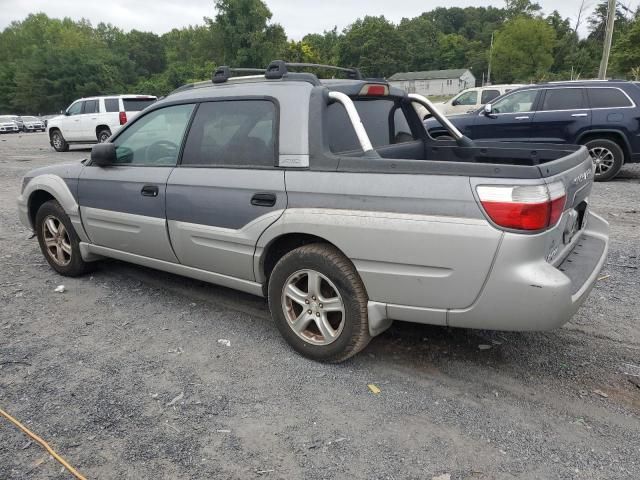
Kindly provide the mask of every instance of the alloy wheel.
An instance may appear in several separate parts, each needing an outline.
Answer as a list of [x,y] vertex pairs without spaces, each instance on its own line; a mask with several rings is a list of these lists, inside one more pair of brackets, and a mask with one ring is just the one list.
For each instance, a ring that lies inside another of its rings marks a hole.
[[614,154],[608,149],[604,147],[594,147],[589,150],[590,155],[592,159],[595,170],[595,175],[598,176],[605,174],[607,172],[614,166],[615,160]]
[[49,215],[43,220],[43,238],[46,249],[49,256],[57,265],[64,266],[68,265],[71,261],[72,249],[69,235],[63,223],[55,216]]
[[317,345],[327,345],[333,343],[341,335],[345,322],[345,306],[342,298],[336,286],[324,275],[314,270],[304,269],[293,273],[286,281],[282,292],[281,305],[289,326],[296,334],[305,341]]

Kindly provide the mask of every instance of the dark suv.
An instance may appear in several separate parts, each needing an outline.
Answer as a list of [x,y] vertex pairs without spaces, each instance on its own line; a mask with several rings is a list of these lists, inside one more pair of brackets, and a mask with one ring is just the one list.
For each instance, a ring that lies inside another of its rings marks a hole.
[[[594,162],[596,180],[605,181],[613,179],[618,173],[624,163],[640,162],[640,84],[636,82],[618,81],[581,81],[551,83],[527,86],[507,93],[474,113],[449,117],[451,122],[471,139],[493,139],[502,141],[581,144],[587,146]],[[448,131],[432,118],[424,122],[430,135],[435,138],[448,139]]]

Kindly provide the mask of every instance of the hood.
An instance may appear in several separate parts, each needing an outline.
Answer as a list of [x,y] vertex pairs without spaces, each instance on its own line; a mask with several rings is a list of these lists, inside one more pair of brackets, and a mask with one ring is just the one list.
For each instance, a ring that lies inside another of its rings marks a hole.
[[83,160],[79,160],[75,162],[60,164],[37,168],[28,172],[25,176],[25,178],[32,178],[41,175],[51,174],[56,175],[66,180],[71,179],[77,179],[84,167]]

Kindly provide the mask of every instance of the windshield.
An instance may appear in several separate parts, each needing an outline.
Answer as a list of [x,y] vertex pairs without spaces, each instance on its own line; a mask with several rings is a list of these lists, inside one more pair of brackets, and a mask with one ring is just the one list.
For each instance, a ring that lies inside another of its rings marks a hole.
[[6,116],[0,116],[0,121],[3,122],[12,122],[14,121],[14,117]]
[[23,121],[34,122],[41,121],[37,118],[32,116],[24,116],[26,117],[22,117]]

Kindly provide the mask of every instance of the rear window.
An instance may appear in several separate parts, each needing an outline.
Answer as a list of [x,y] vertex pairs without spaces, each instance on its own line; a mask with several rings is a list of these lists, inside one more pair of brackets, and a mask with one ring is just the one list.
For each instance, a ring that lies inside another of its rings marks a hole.
[[[413,137],[404,112],[392,99],[363,99],[353,101],[374,148],[387,145],[413,141]],[[330,150],[334,153],[361,150],[359,141],[347,114],[342,104],[336,102],[328,106],[327,113],[327,125]]]
[[124,98],[123,100],[124,110],[127,112],[138,112],[144,110],[148,106],[154,103],[157,100],[153,98],[129,98],[131,99]]
[[582,88],[567,88],[565,89],[552,89],[546,90],[544,101],[541,109],[542,111],[557,110],[564,110],[583,109],[587,107]]
[[615,88],[589,88],[588,92],[591,108],[611,108],[632,106],[632,104],[628,97],[620,90]]
[[105,108],[106,112],[119,112],[119,100],[116,98],[108,98],[104,100]]

